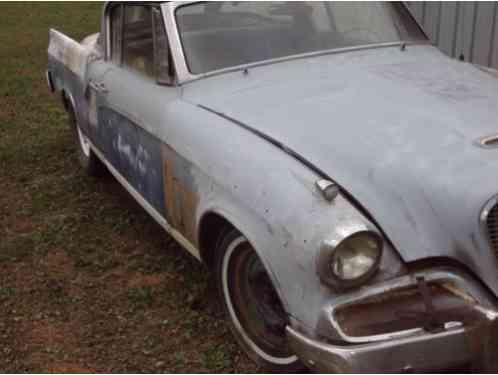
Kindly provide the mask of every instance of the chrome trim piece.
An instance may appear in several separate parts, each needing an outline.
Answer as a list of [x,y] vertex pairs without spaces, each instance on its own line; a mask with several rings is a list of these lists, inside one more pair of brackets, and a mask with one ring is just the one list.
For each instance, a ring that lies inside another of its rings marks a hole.
[[92,80],[91,79],[88,83],[88,87],[92,89],[96,92],[102,95],[104,95],[108,94],[109,91],[108,90],[103,82],[99,82]]
[[347,52],[351,52],[369,49],[374,49],[392,47],[398,47],[404,42],[391,42],[389,43],[383,43],[350,47],[332,49],[308,53],[298,54],[279,58],[264,60],[257,62],[239,65],[232,67],[224,68],[200,74],[191,74],[187,67],[188,74],[185,75],[183,83],[186,83],[204,78],[233,72],[242,71],[247,69],[270,65],[278,63],[296,60],[306,58],[320,57],[326,55],[337,54]]
[[[493,296],[488,294],[478,282],[464,274],[457,273],[444,268],[421,271],[358,291],[352,296],[340,296],[322,311],[322,316],[327,322],[319,321],[315,331],[320,333],[319,337],[327,337],[327,343],[317,341],[298,332],[295,328],[287,326],[287,333],[290,345],[301,360],[314,370],[321,373],[336,372],[368,373],[383,372],[403,372],[407,370],[425,371],[441,369],[464,364],[471,364],[488,371],[496,372],[496,361],[497,347],[495,341],[498,329],[498,307]],[[404,287],[414,285],[419,276],[425,277],[427,281],[450,282],[458,287],[463,287],[461,293],[470,293],[467,297],[474,301],[474,309],[480,313],[483,319],[478,319],[479,323],[463,326],[461,322],[446,321],[442,332],[429,333],[423,330],[411,333],[406,330],[402,336],[398,333],[360,338],[371,341],[356,341],[345,335],[333,337],[325,334],[326,325],[331,323],[335,308],[349,303]],[[475,347],[471,344],[475,340],[484,344]],[[329,344],[332,342],[344,342],[344,344]]]
[[180,1],[178,2],[169,2],[161,5],[166,29],[167,31],[169,43],[176,69],[178,84],[182,84],[208,77],[238,71],[244,71],[245,69],[269,65],[282,62],[306,58],[317,57],[325,55],[364,50],[392,47],[399,47],[404,44],[409,45],[431,45],[431,41],[407,42],[403,41],[382,43],[347,47],[293,55],[272,59],[265,60],[216,70],[200,74],[191,73],[188,68],[175,16],[176,9],[185,5],[198,3],[200,1]]
[[479,224],[482,232],[490,248],[493,248],[490,238],[487,224],[487,220],[490,212],[492,208],[498,204],[498,195],[496,195],[486,202],[481,211],[479,218]]
[[92,150],[106,166],[111,173],[118,181],[130,194],[156,221],[162,227],[192,255],[200,261],[201,259],[199,250],[179,232],[171,226],[163,216],[141,196],[139,192],[135,190],[135,188],[129,184],[123,176],[111,165],[100,151],[89,141]]
[[333,182],[329,180],[323,179],[321,179],[316,181],[316,186],[321,193],[325,200],[332,202],[338,195],[340,191],[340,188]]
[[[410,371],[436,370],[465,364],[478,359],[478,355],[469,345],[468,333],[466,329],[457,327],[438,333],[422,335],[410,338],[399,338],[389,341],[363,345],[340,346],[316,341],[305,336],[288,326],[286,330],[288,339],[291,347],[301,360],[315,371],[319,373],[382,373],[388,372],[399,373]],[[489,324],[496,327],[496,321],[492,320]]]
[[177,7],[191,3],[196,3],[194,2],[181,2],[175,3],[169,2],[161,5],[165,28],[166,30],[170,49],[175,68],[177,80],[180,85],[188,81],[193,80],[194,75],[190,73],[186,63],[186,59],[184,53],[179,33],[177,27],[175,17],[175,11]]
[[498,148],[498,134],[494,134],[494,135],[487,136],[479,139],[475,142],[478,146],[487,149],[493,149]]
[[[481,211],[480,218],[481,225],[482,224],[486,226],[486,224],[489,213],[494,206],[497,205],[498,201],[498,195],[495,195],[484,205]],[[486,231],[487,233],[487,228]]]

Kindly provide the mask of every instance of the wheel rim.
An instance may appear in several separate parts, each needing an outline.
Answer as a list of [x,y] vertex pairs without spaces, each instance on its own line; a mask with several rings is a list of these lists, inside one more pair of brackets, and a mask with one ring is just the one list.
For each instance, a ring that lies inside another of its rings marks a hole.
[[285,331],[286,317],[276,292],[261,262],[247,240],[241,236],[231,243],[224,256],[222,268],[222,277],[223,291],[230,316],[237,330],[247,345],[263,359],[277,365],[288,365],[298,360],[296,356],[292,354],[288,348]]
[[77,124],[76,126],[78,134],[78,137],[81,149],[83,153],[86,157],[89,157],[90,155],[90,144],[88,139],[81,131],[79,126]]

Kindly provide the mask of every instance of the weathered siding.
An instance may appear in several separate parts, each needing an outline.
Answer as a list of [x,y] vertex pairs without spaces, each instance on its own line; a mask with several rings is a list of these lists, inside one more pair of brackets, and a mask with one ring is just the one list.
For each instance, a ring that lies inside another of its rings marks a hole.
[[498,2],[406,2],[415,17],[420,23],[433,42],[437,45],[446,53],[453,57],[463,57],[467,61],[491,67],[498,68]]

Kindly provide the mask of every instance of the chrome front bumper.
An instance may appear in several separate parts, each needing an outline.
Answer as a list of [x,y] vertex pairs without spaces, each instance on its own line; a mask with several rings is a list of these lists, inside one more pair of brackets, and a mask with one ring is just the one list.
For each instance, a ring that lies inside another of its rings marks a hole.
[[[329,319],[328,324],[333,329],[326,335],[329,339],[313,339],[294,327],[287,327],[287,334],[290,346],[303,363],[314,371],[322,373],[339,373],[420,372],[452,369],[470,365],[473,370],[498,372],[498,310],[489,305],[484,307],[477,303],[472,305],[473,314],[466,321],[458,322],[451,321],[434,331],[423,329],[413,330],[395,334],[359,337],[355,338],[345,335],[339,328],[334,316],[335,307],[326,307],[321,317]],[[450,279],[464,284],[477,295],[480,288],[471,286],[473,282],[447,273],[431,272],[424,275],[429,279]],[[363,300],[366,294],[378,293],[392,288],[392,284],[357,294],[352,300]],[[326,330],[323,322],[318,326],[319,337],[323,337]],[[355,319],[353,315],[347,315],[347,320]],[[351,299],[345,298],[349,304]],[[406,285],[410,282],[407,278]],[[359,342],[364,339],[369,341]],[[395,283],[400,284],[399,280]]]
[[[318,342],[310,339],[288,327],[287,333],[291,347],[301,360],[311,369],[320,373],[386,373],[419,372],[441,370],[470,364],[473,368],[485,372],[494,372],[498,370],[495,357],[498,355],[490,352],[498,349],[496,345],[496,339],[492,337],[488,340],[483,340],[482,334],[486,331],[477,329],[473,332],[463,328],[455,329],[435,334],[427,334],[414,337],[360,345],[340,346]],[[488,336],[498,336],[497,324],[493,321],[492,330],[487,331]]]

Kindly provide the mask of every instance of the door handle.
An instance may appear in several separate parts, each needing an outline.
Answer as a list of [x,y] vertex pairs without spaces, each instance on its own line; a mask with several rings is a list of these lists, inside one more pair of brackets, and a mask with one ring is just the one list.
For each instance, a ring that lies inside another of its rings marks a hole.
[[89,83],[89,87],[95,91],[101,94],[107,94],[109,91],[106,87],[104,83],[100,82],[95,82],[97,81],[90,80]]

